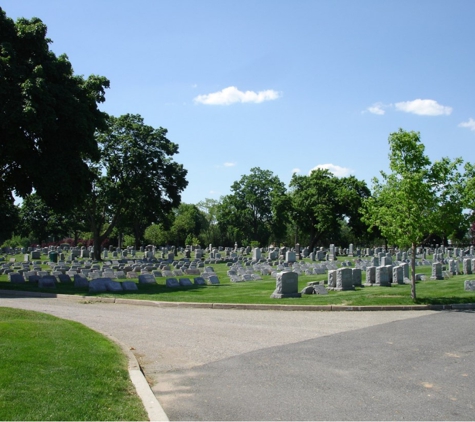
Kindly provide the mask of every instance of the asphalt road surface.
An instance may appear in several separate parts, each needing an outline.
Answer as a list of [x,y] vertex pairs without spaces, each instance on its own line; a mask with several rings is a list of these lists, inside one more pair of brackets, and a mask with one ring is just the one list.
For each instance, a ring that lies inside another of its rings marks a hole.
[[0,298],[0,306],[35,310],[80,322],[96,330],[113,336],[129,346],[137,357],[149,382],[170,420],[475,420],[475,311],[309,312],[299,312],[177,308],[164,308],[116,304],[78,302],[70,300],[38,298]]

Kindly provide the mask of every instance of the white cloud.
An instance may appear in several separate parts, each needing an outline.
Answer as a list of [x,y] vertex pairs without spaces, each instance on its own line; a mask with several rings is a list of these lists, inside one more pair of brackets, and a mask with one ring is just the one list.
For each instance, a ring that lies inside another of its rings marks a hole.
[[301,169],[297,168],[293,168],[295,169],[292,169],[292,174],[297,173],[301,173]]
[[353,173],[353,170],[348,168],[341,167],[337,165],[331,164],[320,164],[313,168],[309,171],[309,174],[313,171],[317,169],[327,169],[337,177],[346,177]]
[[236,163],[232,162],[225,162],[224,165],[226,167],[232,167],[236,166]]
[[473,131],[475,131],[475,120],[471,118],[468,118],[470,119],[466,122],[463,122],[458,125],[460,127],[464,127],[468,128]]
[[397,110],[415,114],[420,115],[434,116],[443,115],[450,115],[452,111],[452,107],[444,106],[439,104],[434,100],[429,100],[415,99],[417,100],[396,103],[395,106]]
[[209,105],[229,105],[235,103],[260,103],[266,101],[274,100],[278,99],[281,95],[280,93],[274,90],[268,90],[256,92],[252,91],[244,91],[246,92],[239,91],[235,86],[230,86],[220,91],[213,93],[198,96],[194,98],[194,102]]
[[367,112],[368,111],[373,114],[382,115],[384,115],[386,110],[382,109],[389,106],[386,106],[381,103],[376,103],[371,106],[367,108]]

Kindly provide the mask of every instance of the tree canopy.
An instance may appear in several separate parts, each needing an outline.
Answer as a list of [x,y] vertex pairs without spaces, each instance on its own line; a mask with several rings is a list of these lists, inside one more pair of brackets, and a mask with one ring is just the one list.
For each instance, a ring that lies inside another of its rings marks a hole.
[[352,176],[345,178],[338,178],[325,169],[315,169],[308,175],[302,175],[294,174],[290,183],[290,196],[292,200],[294,222],[298,225],[298,230],[308,235],[310,249],[323,242],[332,243],[337,242],[342,220],[347,219],[348,227],[354,231],[356,235],[361,235],[366,227],[361,222],[360,209],[364,199],[369,196],[370,192],[365,183]]
[[447,158],[432,163],[428,156],[424,154],[425,147],[421,142],[419,133],[400,130],[389,135],[389,165],[391,173],[387,174],[381,171],[382,182],[375,178],[373,182],[373,196],[366,200],[365,209],[365,220],[369,225],[378,227],[383,235],[391,243],[402,247],[411,246],[412,250],[411,264],[412,270],[412,298],[416,301],[415,270],[416,247],[421,244],[428,235],[446,230],[450,221],[446,220],[448,210],[461,216],[463,208],[461,197],[457,197],[454,192],[463,192],[464,178],[456,171],[461,162],[460,158],[452,161]]
[[[97,137],[101,152],[100,164],[95,168],[96,174],[92,190],[85,204],[86,211],[94,238],[95,255],[99,258],[101,244],[120,222],[122,218],[127,218],[129,223],[140,222],[143,226],[143,231],[150,223],[159,223],[174,208],[178,207],[181,201],[181,193],[187,185],[186,170],[171,158],[178,152],[178,146],[166,138],[167,130],[163,128],[156,129],[145,124],[141,116],[128,114],[118,117],[109,116],[107,129],[99,133]],[[149,224],[144,224],[142,220],[147,220]]]
[[70,208],[80,203],[89,191],[93,175],[86,162],[97,160],[100,155],[94,135],[97,129],[105,129],[105,115],[98,108],[98,104],[104,101],[105,89],[109,87],[109,81],[104,77],[92,75],[86,79],[73,73],[73,68],[66,55],[56,56],[49,48],[51,40],[46,38],[47,28],[39,18],[11,20],[0,8],[0,192],[2,196],[11,195],[14,191],[19,197],[24,197],[34,191],[50,206],[58,210]]
[[232,193],[224,197],[218,207],[218,217],[219,225],[223,231],[227,231],[229,237],[240,242],[247,242],[256,241],[263,245],[270,241],[280,241],[285,235],[289,202],[284,183],[270,171],[256,167],[251,169],[249,175],[243,175],[239,181],[234,182],[231,188]]

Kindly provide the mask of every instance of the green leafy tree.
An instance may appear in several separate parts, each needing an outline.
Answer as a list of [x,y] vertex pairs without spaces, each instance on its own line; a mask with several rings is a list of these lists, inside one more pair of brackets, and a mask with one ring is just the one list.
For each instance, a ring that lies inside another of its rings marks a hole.
[[217,217],[220,201],[214,199],[206,198],[205,200],[201,201],[196,204],[199,209],[203,212],[207,221],[207,228],[201,230],[200,237],[205,245],[213,244],[214,245],[221,245],[226,243],[225,238],[219,227]]
[[0,192],[0,244],[11,237],[17,229],[20,221],[19,216],[19,207],[14,204],[14,201],[10,193],[4,193]]
[[432,164],[428,156],[424,154],[425,147],[420,140],[420,134],[415,132],[408,132],[401,129],[389,135],[389,165],[391,173],[387,174],[381,171],[382,182],[375,178],[373,182],[373,196],[366,200],[365,213],[364,219],[369,225],[378,227],[383,235],[390,243],[403,247],[412,246],[411,263],[412,274],[411,291],[412,300],[416,300],[415,266],[416,248],[427,238],[428,234],[442,232],[447,228],[447,222],[443,221],[447,211],[463,213],[459,201],[459,208],[447,203],[456,197],[451,196],[452,188],[449,184],[454,183],[459,185],[458,191],[463,191],[464,179],[456,170],[461,163],[460,158],[453,161],[446,158]]
[[185,246],[187,238],[191,235],[191,238],[198,238],[201,232],[207,229],[208,225],[208,222],[204,213],[194,204],[182,204],[177,208],[174,220],[171,227],[170,233],[176,246]]
[[38,194],[34,193],[25,197],[19,209],[20,222],[18,226],[18,231],[25,237],[31,237],[38,244],[52,240],[57,241],[71,235],[75,238],[76,243],[81,232],[85,231],[86,227],[83,214],[78,210],[59,212],[48,205]]
[[99,159],[99,152],[94,135],[97,128],[104,128],[105,114],[98,109],[98,104],[104,101],[105,89],[109,87],[109,81],[103,77],[92,75],[86,79],[73,73],[73,69],[66,55],[57,56],[49,50],[50,39],[46,38],[47,28],[39,18],[11,20],[0,8],[0,195],[5,196],[14,192],[23,198],[34,191],[50,206],[58,210],[69,209],[79,204],[90,190],[92,175],[86,161]]
[[167,245],[171,237],[170,232],[164,228],[163,224],[153,224],[146,228],[144,235],[144,237],[146,244],[156,245],[154,246]]
[[231,188],[232,193],[224,197],[218,207],[217,214],[218,225],[222,231],[226,233],[229,240],[241,243],[245,242],[256,241],[263,246],[271,241],[279,242],[285,235],[286,225],[290,203],[284,183],[270,171],[256,167],[251,169],[249,175],[243,175],[239,181],[234,182]]
[[95,256],[99,258],[102,243],[123,218],[132,221],[135,215],[138,220],[145,216],[157,223],[166,218],[166,214],[179,205],[181,200],[181,193],[187,185],[186,176],[187,172],[181,165],[172,160],[173,155],[178,154],[178,146],[166,138],[167,130],[163,128],[156,129],[144,124],[141,116],[128,114],[118,117],[109,116],[107,130],[100,132],[97,137],[101,150],[101,158],[100,165],[95,167],[96,175],[92,190],[85,204],[85,208],[93,235]]
[[344,178],[338,178],[325,169],[315,169],[308,175],[302,175],[294,174],[290,183],[290,195],[293,206],[293,220],[297,225],[299,230],[308,235],[310,250],[322,243],[334,243],[341,238],[342,220],[346,220],[346,227],[357,236],[362,234],[367,228],[361,221],[360,209],[365,198],[369,196],[370,192],[365,183],[352,176]]

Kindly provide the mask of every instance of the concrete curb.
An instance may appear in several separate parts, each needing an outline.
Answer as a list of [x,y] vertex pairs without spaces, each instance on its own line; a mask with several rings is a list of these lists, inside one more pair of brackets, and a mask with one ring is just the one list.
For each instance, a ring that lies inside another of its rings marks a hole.
[[158,400],[152,391],[148,383],[134,354],[131,352],[129,347],[113,336],[107,333],[101,331],[95,330],[120,346],[123,352],[128,359],[128,368],[129,376],[136,389],[137,394],[141,399],[150,421],[159,421],[168,422],[169,418],[164,411]]
[[78,302],[93,303],[93,302],[106,303],[126,304],[130,305],[179,308],[196,308],[219,309],[254,310],[304,311],[393,311],[416,310],[475,310],[475,303],[454,304],[440,305],[414,305],[356,306],[334,305],[290,305],[268,304],[249,304],[215,303],[177,302],[168,302],[132,299],[126,299],[106,297],[89,296],[71,295],[39,292],[32,292],[9,290],[0,290],[0,295],[23,297],[34,297],[55,298],[65,300],[73,300]]

